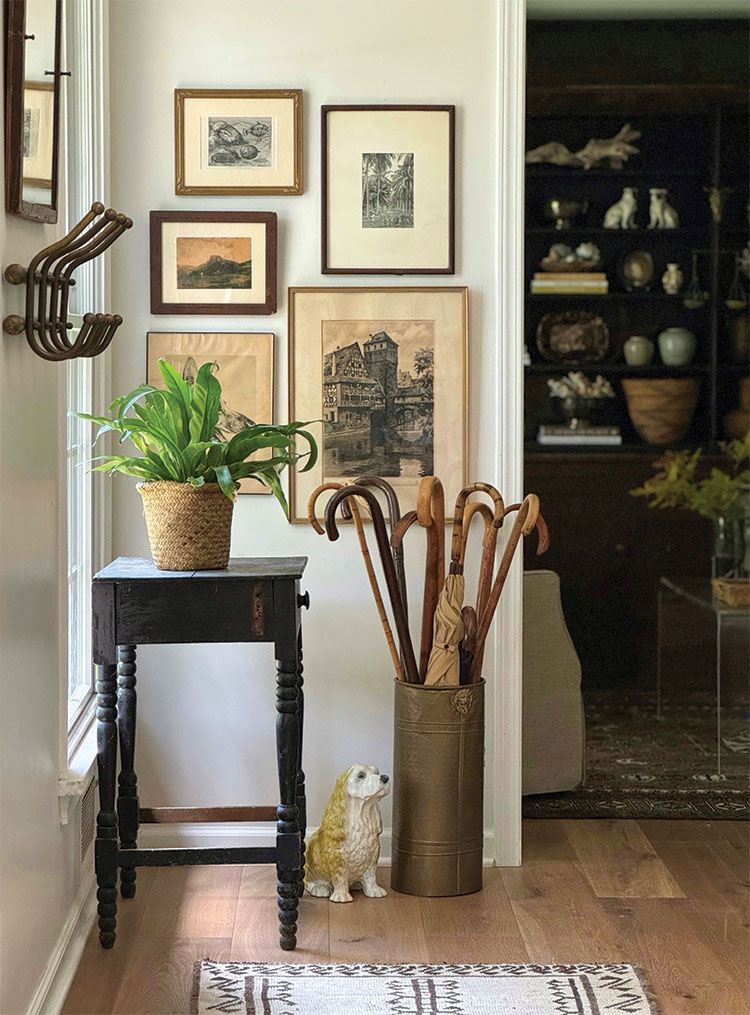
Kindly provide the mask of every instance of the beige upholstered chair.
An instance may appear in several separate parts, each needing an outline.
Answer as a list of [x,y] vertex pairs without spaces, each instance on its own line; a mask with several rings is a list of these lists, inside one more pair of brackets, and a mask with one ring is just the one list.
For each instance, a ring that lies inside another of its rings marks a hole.
[[523,795],[559,792],[574,789],[583,783],[585,731],[581,687],[581,666],[566,625],[561,604],[559,575],[546,569],[524,572],[523,672]]

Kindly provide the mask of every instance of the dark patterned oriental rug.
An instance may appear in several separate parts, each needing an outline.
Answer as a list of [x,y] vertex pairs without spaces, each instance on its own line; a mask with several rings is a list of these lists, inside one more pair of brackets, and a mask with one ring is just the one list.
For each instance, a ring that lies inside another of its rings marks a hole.
[[622,964],[536,965],[333,965],[220,963],[208,960],[196,963],[190,1015],[290,1015],[394,1015],[451,1013],[455,1015],[499,1015],[500,1011],[520,1015],[602,1015],[613,1011],[633,1015],[655,1015],[657,1010],[636,966]]
[[666,697],[660,721],[655,716],[655,694],[594,691],[584,692],[586,719],[586,785],[572,792],[524,797],[523,816],[533,818],[593,818],[750,819],[750,723],[747,703],[727,703],[722,708],[721,751],[721,773],[717,771],[716,699],[705,692]]

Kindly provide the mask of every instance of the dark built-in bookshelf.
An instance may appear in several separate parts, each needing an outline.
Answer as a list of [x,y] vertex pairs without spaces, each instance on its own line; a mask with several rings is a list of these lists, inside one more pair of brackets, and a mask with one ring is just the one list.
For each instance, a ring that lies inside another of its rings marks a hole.
[[[608,377],[617,395],[607,410],[606,422],[620,426],[624,444],[606,453],[658,453],[658,449],[643,442],[631,424],[621,382],[623,377],[695,377],[700,383],[698,403],[681,446],[713,448],[724,438],[723,417],[738,404],[738,381],[747,374],[747,363],[738,362],[731,340],[732,322],[740,312],[724,306],[733,280],[736,257],[748,242],[748,121],[746,96],[742,88],[689,86],[672,89],[631,86],[594,89],[529,89],[526,148],[531,149],[550,141],[561,141],[572,151],[582,148],[591,137],[610,138],[627,122],[642,133],[635,143],[640,150],[621,169],[593,168],[588,170],[540,164],[526,166],[525,340],[532,362],[526,369],[526,451],[560,454],[586,451],[579,445],[540,448],[534,441],[540,422],[556,422],[555,401],[548,399],[547,380],[573,369]],[[606,321],[611,343],[604,361],[572,365],[546,362],[536,347],[536,329],[545,314],[580,309],[594,312]],[[606,293],[530,293],[530,282],[554,242],[575,246],[589,240],[599,247],[610,290]],[[669,367],[662,364],[657,351],[651,367],[630,367],[624,362],[623,345],[629,336],[640,333],[654,340],[668,326],[685,326],[697,335],[697,352],[688,367]],[[628,292],[617,269],[625,256],[636,249],[650,252],[654,262],[654,278],[648,290]],[[637,229],[603,229],[605,211],[620,198],[624,186],[638,188]],[[667,187],[670,202],[679,212],[680,224],[676,229],[648,229],[650,186]],[[589,202],[586,213],[574,219],[570,228],[558,231],[544,216],[545,201],[555,197]],[[709,296],[702,308],[688,309],[682,301],[691,277],[693,251],[697,250],[700,282]],[[661,278],[667,262],[678,262],[684,274],[683,290],[677,296],[664,293]],[[706,187],[731,188],[719,224],[713,220]]]

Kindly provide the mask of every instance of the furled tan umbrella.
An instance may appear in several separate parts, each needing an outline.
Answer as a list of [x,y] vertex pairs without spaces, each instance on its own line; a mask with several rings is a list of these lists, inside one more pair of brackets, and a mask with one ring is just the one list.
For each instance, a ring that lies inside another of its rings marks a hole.
[[463,572],[466,547],[464,524],[469,525],[474,511],[465,512],[469,496],[476,492],[486,493],[493,499],[498,525],[502,523],[504,505],[499,492],[489,484],[474,483],[461,490],[455,503],[450,569],[435,609],[433,632],[433,645],[428,664],[424,684],[435,686],[456,686],[460,685],[461,663],[459,648],[464,632],[462,613],[465,585]]
[[453,573],[453,569],[446,578],[435,609],[433,627],[433,643],[423,684],[433,686],[458,686],[460,682],[460,664],[459,645],[463,637],[464,629],[462,614],[464,591],[464,574]]

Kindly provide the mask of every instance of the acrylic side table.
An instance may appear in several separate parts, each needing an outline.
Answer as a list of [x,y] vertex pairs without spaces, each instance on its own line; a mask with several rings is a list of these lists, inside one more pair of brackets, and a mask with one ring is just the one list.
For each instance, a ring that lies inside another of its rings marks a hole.
[[[310,605],[307,593],[300,595],[299,584],[308,559],[301,557],[265,558],[232,558],[226,570],[186,572],[158,571],[151,560],[119,557],[96,575],[92,581],[93,653],[97,681],[98,757],[100,809],[97,820],[95,855],[100,943],[110,949],[115,943],[118,869],[124,899],[135,896],[137,866],[275,863],[277,867],[280,946],[287,951],[296,947],[298,901],[303,891],[306,808],[302,753],[303,703],[300,607]],[[276,737],[280,800],[278,807],[140,809],[134,764],[136,721],[136,648],[138,644],[272,642],[276,648]],[[164,821],[276,820],[276,847],[138,848],[139,823],[148,819]],[[120,770],[117,774],[117,737],[120,745]]]
[[717,775],[722,775],[722,736],[721,731],[722,679],[722,660],[723,638],[726,627],[731,624],[744,624],[750,632],[750,610],[746,607],[732,607],[718,600],[714,595],[710,579],[690,578],[672,578],[662,576],[659,581],[657,607],[657,690],[656,717],[661,719],[662,659],[662,640],[664,603],[668,599],[681,599],[689,602],[705,611],[713,614],[715,629],[715,677],[716,699],[716,747]]

